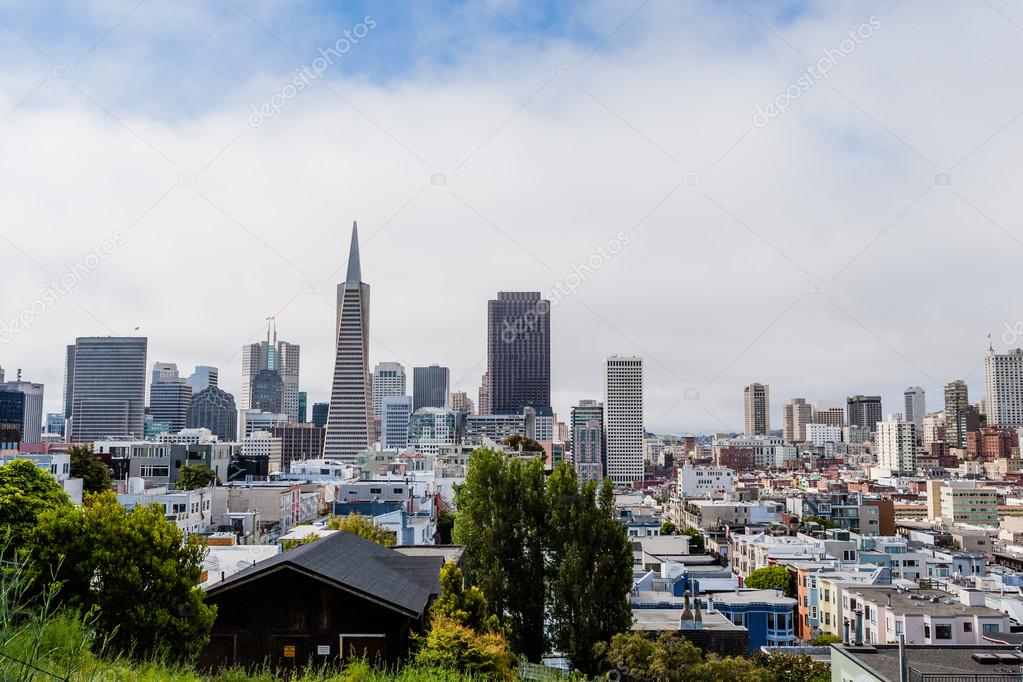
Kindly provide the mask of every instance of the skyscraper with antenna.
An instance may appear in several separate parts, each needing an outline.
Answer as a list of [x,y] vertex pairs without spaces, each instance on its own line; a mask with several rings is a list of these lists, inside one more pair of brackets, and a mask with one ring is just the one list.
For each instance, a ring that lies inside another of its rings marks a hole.
[[369,285],[362,281],[358,240],[357,223],[353,225],[346,279],[337,286],[337,308],[335,332],[335,346],[336,352],[324,447],[324,457],[353,462],[368,447],[372,428],[372,409],[368,351],[369,331]]
[[267,325],[267,336],[265,340],[242,347],[242,370],[239,409],[256,409],[261,407],[256,404],[257,393],[263,394],[263,401],[266,401],[266,387],[277,383],[269,381],[271,373],[280,378],[280,395],[279,402],[279,411],[288,415],[291,420],[297,420],[299,416],[298,404],[300,353],[299,345],[277,340],[276,317],[266,317]]

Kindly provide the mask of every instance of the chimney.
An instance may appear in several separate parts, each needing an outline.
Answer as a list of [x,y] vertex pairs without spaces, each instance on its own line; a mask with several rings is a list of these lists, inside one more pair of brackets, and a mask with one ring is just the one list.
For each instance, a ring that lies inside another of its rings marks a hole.
[[888,608],[892,607],[892,596],[890,592],[886,592],[886,600]]
[[698,586],[694,592],[694,603],[695,609],[693,621],[693,628],[698,630],[703,628],[701,609],[699,597]]
[[680,629],[687,630],[693,628],[693,615],[690,608],[689,594],[687,591],[684,597],[684,607],[680,619]]

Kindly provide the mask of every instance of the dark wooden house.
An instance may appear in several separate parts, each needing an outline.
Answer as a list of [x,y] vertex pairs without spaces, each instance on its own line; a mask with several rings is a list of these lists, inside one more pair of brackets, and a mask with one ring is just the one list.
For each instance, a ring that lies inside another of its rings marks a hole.
[[444,561],[440,556],[410,556],[341,531],[246,568],[207,590],[206,601],[219,609],[202,662],[209,667],[270,663],[277,668],[328,663],[353,656],[392,662],[408,655],[411,633],[424,630],[428,607],[439,592],[439,573]]

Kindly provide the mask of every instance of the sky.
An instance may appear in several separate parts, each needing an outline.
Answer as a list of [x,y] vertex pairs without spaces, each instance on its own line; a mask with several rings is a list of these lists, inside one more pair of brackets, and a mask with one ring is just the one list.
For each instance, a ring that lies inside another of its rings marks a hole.
[[552,292],[552,403],[562,419],[580,398],[601,398],[603,360],[613,354],[644,357],[646,428],[662,434],[742,430],[742,386],[756,381],[770,385],[772,427],[781,428],[781,406],[792,397],[839,405],[852,394],[882,394],[885,413],[901,411],[905,387],[924,386],[929,410],[941,409],[941,386],[964,378],[974,401],[983,397],[983,358],[990,341],[997,351],[1020,345],[1023,315],[1017,284],[1023,247],[1023,203],[1018,202],[1023,119],[1023,10],[1009,2],[820,2],[616,0],[537,2],[494,0],[315,3],[143,0],[48,3],[0,2],[0,367],[46,385],[45,411],[60,411],[64,347],[80,335],[146,335],[149,361],[175,362],[186,376],[197,363],[220,366],[222,388],[238,391],[241,346],[264,337],[267,316],[277,316],[278,338],[302,345],[301,386],[311,403],[327,400],[333,368],[334,289],[344,276],[352,221],[360,225],[363,279],[371,285],[371,362],[450,366],[453,387],[475,398],[485,366],[486,301],[502,290]]

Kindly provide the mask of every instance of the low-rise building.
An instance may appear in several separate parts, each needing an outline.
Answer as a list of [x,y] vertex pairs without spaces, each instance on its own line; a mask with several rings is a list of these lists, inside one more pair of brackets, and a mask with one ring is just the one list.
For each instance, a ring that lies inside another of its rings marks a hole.
[[984,605],[983,592],[964,589],[956,596],[942,591],[930,590],[904,590],[890,587],[869,589],[847,590],[843,596],[845,611],[850,614],[862,609],[863,641],[868,644],[882,644],[896,641],[904,634],[907,644],[939,645],[944,644],[985,645],[984,635],[1009,630],[1009,616]]

